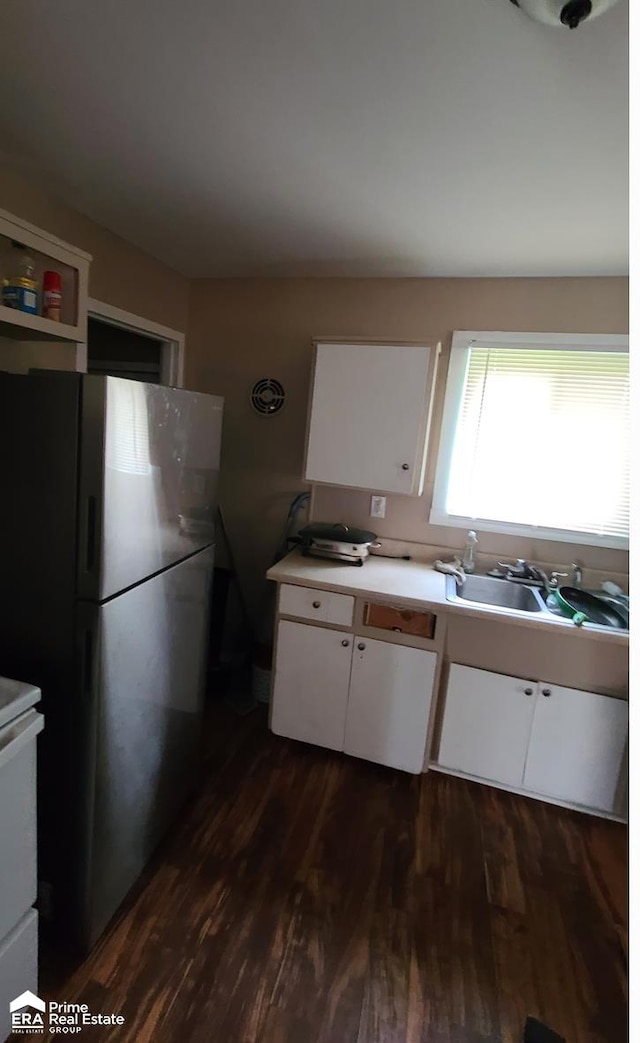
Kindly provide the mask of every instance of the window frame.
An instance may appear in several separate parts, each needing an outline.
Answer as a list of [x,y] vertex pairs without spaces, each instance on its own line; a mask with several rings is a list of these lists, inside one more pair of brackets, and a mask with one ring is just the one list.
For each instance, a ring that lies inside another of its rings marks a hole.
[[504,344],[509,347],[559,349],[563,350],[629,352],[629,336],[620,334],[568,334],[491,331],[453,331],[445,393],[444,406],[432,502],[429,518],[430,524],[528,537],[544,540],[623,550],[628,550],[629,538],[599,535],[577,531],[506,522],[494,519],[475,518],[449,514],[446,510],[446,497],[458,418],[464,392],[467,367],[467,354],[470,348]]

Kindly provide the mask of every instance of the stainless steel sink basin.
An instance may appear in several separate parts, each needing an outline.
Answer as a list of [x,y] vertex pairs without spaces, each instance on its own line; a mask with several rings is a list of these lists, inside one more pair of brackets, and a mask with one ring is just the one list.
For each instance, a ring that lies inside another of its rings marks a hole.
[[[547,605],[545,591],[533,586],[487,576],[472,575],[466,576],[463,586],[458,587],[453,576],[447,574],[445,578],[446,586],[446,597],[449,602],[474,603],[489,608],[496,608],[511,612],[538,613],[548,618],[559,617],[568,622],[571,621],[551,599]],[[613,625],[585,622],[586,629],[602,631],[616,629]],[[628,608],[613,599],[604,598],[613,601],[615,607],[621,612],[628,625]]]
[[532,612],[547,612],[542,595],[536,588],[490,577],[469,575],[462,586],[458,587],[453,576],[446,576],[446,596],[449,601],[470,602],[517,611]]

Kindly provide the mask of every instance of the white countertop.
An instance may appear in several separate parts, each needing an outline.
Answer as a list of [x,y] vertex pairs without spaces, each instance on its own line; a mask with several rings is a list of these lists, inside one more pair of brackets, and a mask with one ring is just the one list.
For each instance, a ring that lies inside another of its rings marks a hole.
[[478,617],[536,629],[561,628],[575,639],[598,640],[628,645],[629,636],[627,632],[598,628],[588,624],[576,628],[571,620],[553,615],[528,613],[470,603],[451,602],[446,599],[445,576],[425,563],[370,556],[362,567],[304,556],[298,550],[294,550],[268,570],[267,578],[275,582],[314,587],[353,595],[379,598],[416,607],[442,608],[451,613]]
[[6,678],[0,676],[0,729],[39,701],[41,697],[40,689],[29,683]]
[[425,564],[370,556],[362,567],[316,558],[303,556],[298,550],[294,550],[267,572],[267,578],[279,582],[313,586],[361,596],[380,596],[413,603],[418,606],[447,604],[445,596],[445,576]]

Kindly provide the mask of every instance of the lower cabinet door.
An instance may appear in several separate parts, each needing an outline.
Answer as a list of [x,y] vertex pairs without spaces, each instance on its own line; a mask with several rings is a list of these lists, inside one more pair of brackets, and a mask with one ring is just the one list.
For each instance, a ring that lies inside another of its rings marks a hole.
[[524,786],[531,791],[609,812],[618,810],[616,796],[626,750],[628,723],[628,705],[625,701],[584,691],[540,683],[524,777]]
[[443,766],[488,780],[521,788],[538,683],[478,669],[452,664],[449,671],[441,736],[437,761]]
[[423,768],[426,738],[437,658],[436,653],[380,641],[355,637],[344,746],[345,753],[414,773],[419,773]]
[[289,621],[281,621],[278,625],[274,683],[272,699],[271,728],[274,733],[336,750],[343,749],[353,639],[352,635],[322,627],[316,627]]

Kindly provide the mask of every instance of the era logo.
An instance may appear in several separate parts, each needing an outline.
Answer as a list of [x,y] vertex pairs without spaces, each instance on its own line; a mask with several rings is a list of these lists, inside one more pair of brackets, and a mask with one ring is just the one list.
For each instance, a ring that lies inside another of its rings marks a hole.
[[26,991],[10,1003],[11,1025],[12,1031],[20,1033],[29,1032],[44,1032],[44,1015],[46,1011],[46,1003],[31,991]]

